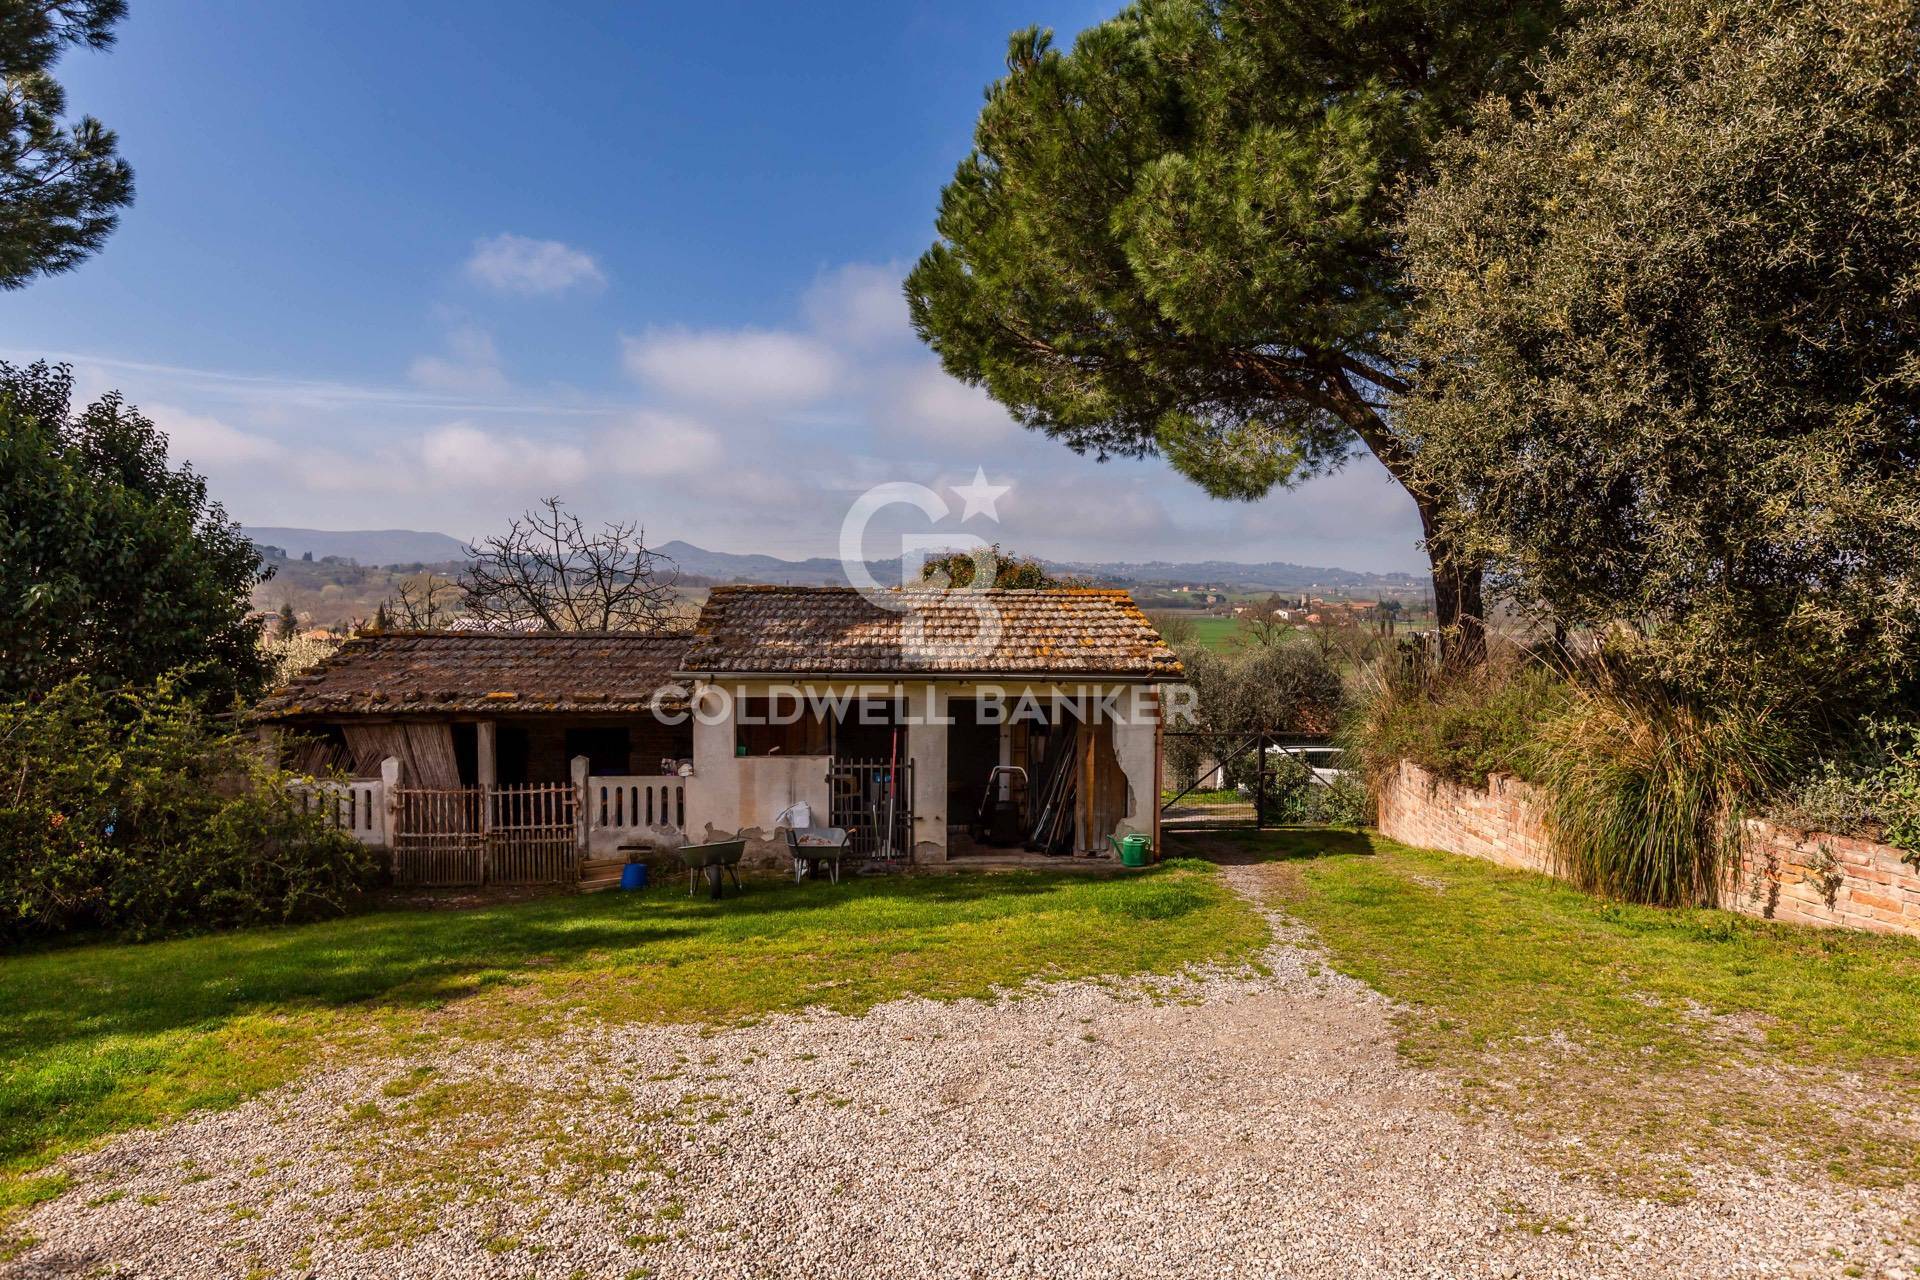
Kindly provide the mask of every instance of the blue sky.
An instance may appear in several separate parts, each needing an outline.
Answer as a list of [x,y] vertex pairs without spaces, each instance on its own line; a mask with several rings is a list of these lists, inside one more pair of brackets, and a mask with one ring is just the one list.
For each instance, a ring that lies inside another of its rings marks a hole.
[[[119,131],[138,195],[106,251],[69,275],[0,296],[0,353],[71,359],[86,394],[116,386],[151,413],[243,522],[336,528],[413,527],[476,536],[547,493],[562,494],[586,515],[642,519],[654,538],[793,556],[833,553],[849,502],[871,483],[911,480],[944,491],[982,469],[1009,494],[964,530],[1057,558],[1290,560],[1373,569],[1418,568],[1414,512],[1369,459],[1338,476],[1252,505],[1213,502],[1156,461],[1099,465],[1014,426],[983,396],[943,376],[907,328],[897,281],[928,241],[939,188],[965,152],[983,87],[1000,71],[1008,32],[1032,23],[1070,34],[1112,12],[1114,1],[843,4],[209,3],[136,0],[113,51],[71,53],[59,68],[73,105]],[[874,536],[926,525],[918,513],[898,512]]]

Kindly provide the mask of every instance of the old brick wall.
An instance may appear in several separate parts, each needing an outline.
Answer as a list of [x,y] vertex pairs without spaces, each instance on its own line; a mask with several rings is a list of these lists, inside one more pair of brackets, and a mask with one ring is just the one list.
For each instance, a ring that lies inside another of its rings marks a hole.
[[1397,774],[1378,797],[1378,829],[1389,838],[1416,847],[1437,849],[1482,858],[1517,869],[1553,874],[1554,860],[1545,828],[1532,800],[1531,789],[1517,778],[1495,775],[1483,791],[1437,778],[1415,764],[1403,761]]
[[[1903,862],[1900,849],[1857,838],[1795,831],[1751,819],[1745,825],[1739,864],[1721,896],[1721,906],[1746,914],[1796,923],[1844,927],[1920,936],[1920,872]],[[1555,874],[1555,860],[1539,806],[1529,785],[1509,776],[1495,776],[1483,790],[1438,779],[1411,762],[1404,762],[1377,798],[1381,833],[1401,843],[1477,857],[1516,869]]]

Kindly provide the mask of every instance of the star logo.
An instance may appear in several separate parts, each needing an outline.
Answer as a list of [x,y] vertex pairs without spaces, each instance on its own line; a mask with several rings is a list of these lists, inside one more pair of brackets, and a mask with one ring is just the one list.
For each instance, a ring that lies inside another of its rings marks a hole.
[[996,501],[1013,487],[1009,484],[995,485],[989,483],[982,468],[977,467],[975,476],[969,485],[952,487],[952,492],[964,500],[964,509],[961,519],[963,523],[978,514],[983,514],[993,521],[998,522]]

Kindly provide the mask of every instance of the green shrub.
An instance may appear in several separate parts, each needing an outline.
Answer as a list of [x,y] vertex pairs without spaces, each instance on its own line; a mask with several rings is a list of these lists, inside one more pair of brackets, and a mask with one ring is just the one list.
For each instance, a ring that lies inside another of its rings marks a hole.
[[1390,775],[1406,759],[1443,779],[1483,787],[1491,774],[1507,773],[1530,777],[1530,758],[1526,749],[1538,726],[1565,707],[1569,692],[1562,678],[1535,664],[1507,662],[1447,677],[1436,683],[1402,677],[1377,666],[1364,677],[1362,692],[1342,731],[1342,742],[1359,768],[1376,783]]
[[1908,862],[1920,862],[1920,724],[1882,724],[1875,725],[1875,735],[1882,745],[1883,761],[1873,780],[1873,790],[1886,841],[1906,851]]
[[169,679],[136,691],[105,693],[80,679],[57,687],[44,700],[0,704],[0,940],[10,941],[83,927],[107,928],[136,937],[336,913],[375,876],[374,856],[306,811],[288,785],[294,779],[263,761],[254,742],[215,723]]
[[1780,823],[1807,831],[1876,838],[1902,849],[1910,862],[1920,863],[1920,724],[1876,719],[1865,723],[1854,749],[1822,760],[1817,770],[1801,778],[1771,805],[1766,816]]
[[1828,759],[1821,761],[1817,770],[1796,781],[1769,805],[1765,816],[1774,822],[1808,832],[1877,838],[1885,833],[1877,795],[1871,778],[1853,762]]
[[1318,825],[1355,828],[1367,825],[1375,818],[1372,799],[1364,780],[1349,772],[1325,785],[1314,785],[1301,793],[1300,821]]

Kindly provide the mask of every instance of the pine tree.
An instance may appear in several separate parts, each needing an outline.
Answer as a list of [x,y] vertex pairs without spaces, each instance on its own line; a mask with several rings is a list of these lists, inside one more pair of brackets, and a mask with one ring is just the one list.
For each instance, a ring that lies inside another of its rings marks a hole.
[[63,126],[67,95],[50,71],[68,46],[104,49],[114,41],[113,27],[125,16],[125,0],[0,0],[0,81],[7,91],[0,95],[0,288],[20,288],[36,277],[66,272],[98,250],[117,225],[118,211],[133,200],[131,168],[117,154],[117,137],[90,116]]
[[937,240],[906,281],[915,327],[954,376],[985,388],[1024,424],[1100,458],[1158,453],[1217,496],[1249,500],[1338,467],[1357,449],[1371,450],[1419,507],[1449,651],[1468,660],[1480,651],[1481,570],[1448,545],[1440,522],[1451,496],[1422,482],[1412,447],[1387,408],[1412,377],[1390,354],[1408,302],[1395,221],[1404,188],[1424,182],[1436,140],[1467,123],[1483,96],[1516,96],[1532,84],[1525,60],[1544,46],[1562,18],[1557,0],[1142,0],[1061,51],[1038,29],[1013,36],[1006,77],[991,87],[970,154],[942,195]]

